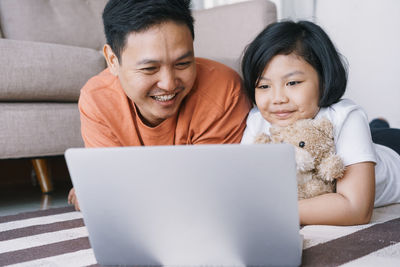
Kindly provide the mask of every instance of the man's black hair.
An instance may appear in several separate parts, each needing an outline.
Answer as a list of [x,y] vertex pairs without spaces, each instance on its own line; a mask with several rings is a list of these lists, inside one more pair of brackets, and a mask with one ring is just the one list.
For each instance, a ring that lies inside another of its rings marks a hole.
[[302,58],[314,68],[318,74],[320,95],[318,107],[326,107],[339,101],[346,89],[347,81],[347,71],[346,66],[331,40],[321,27],[309,21],[300,21],[298,22],[288,21],[274,23],[267,26],[248,46],[245,51],[242,61],[242,70],[245,88],[250,98],[255,104],[255,89],[260,78],[266,66],[272,59],[275,55],[288,55],[293,53]]
[[189,29],[194,40],[194,28],[193,26],[194,20],[191,13],[190,6],[190,0],[110,0],[105,6],[102,17],[103,17],[104,29],[107,42],[119,60],[121,60],[121,55],[125,47],[127,36],[133,32],[141,32],[146,30],[153,26],[169,21],[171,21],[186,25]]

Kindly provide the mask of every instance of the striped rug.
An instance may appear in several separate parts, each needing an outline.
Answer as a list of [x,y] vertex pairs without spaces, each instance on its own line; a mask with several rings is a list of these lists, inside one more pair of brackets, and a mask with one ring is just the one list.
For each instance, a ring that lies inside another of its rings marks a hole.
[[[94,255],[88,240],[88,234],[83,222],[81,212],[75,212],[71,207],[67,207],[0,217],[0,266],[88,266],[97,265]],[[375,209],[371,223],[366,225],[345,227],[316,225],[303,227],[300,231],[304,238],[303,262],[302,266],[400,266],[400,204]]]

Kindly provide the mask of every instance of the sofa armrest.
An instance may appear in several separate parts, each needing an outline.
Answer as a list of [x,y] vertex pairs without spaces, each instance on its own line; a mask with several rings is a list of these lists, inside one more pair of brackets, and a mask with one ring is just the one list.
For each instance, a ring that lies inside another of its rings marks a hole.
[[105,61],[102,55],[99,51],[88,48],[45,43],[4,39],[0,39],[0,101],[58,101],[65,102],[78,101],[80,90],[87,80],[101,71],[105,68]]

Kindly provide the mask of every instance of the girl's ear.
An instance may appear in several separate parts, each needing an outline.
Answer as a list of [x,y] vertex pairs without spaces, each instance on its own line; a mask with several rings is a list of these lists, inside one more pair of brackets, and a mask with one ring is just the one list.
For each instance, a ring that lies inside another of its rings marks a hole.
[[111,48],[108,44],[105,44],[103,48],[103,55],[106,61],[111,73],[116,76],[118,76],[119,72],[119,62],[117,57],[114,53]]

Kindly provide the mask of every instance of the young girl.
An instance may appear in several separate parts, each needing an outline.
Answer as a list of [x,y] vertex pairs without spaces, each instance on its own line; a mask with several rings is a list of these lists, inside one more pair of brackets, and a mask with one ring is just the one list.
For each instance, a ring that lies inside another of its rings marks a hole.
[[[336,151],[341,157],[347,167],[343,177],[337,181],[335,192],[299,201],[300,224],[311,224],[351,225],[369,223],[374,207],[400,202],[400,156],[389,147],[375,144],[372,141],[366,113],[360,107],[350,100],[341,98],[345,92],[347,81],[346,70],[336,49],[326,33],[314,23],[305,21],[295,22],[287,21],[273,24],[264,29],[247,48],[242,61],[242,68],[245,87],[250,97],[257,106],[250,111],[242,143],[253,143],[254,137],[263,132],[268,133],[270,125],[286,126],[297,120],[323,117],[327,117],[334,126]],[[400,139],[400,131],[397,129],[397,138]]]

